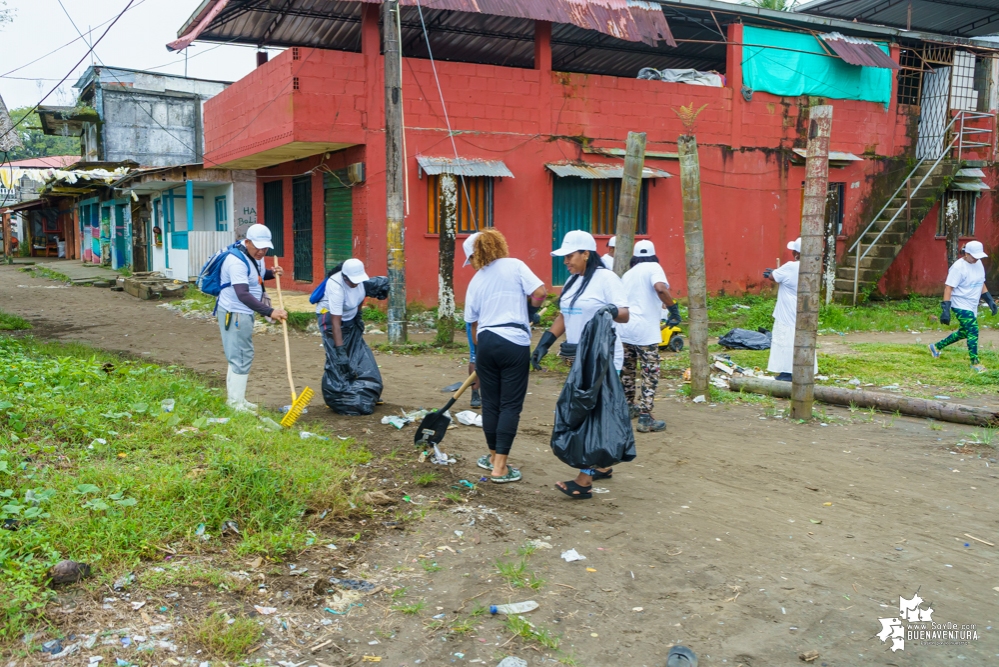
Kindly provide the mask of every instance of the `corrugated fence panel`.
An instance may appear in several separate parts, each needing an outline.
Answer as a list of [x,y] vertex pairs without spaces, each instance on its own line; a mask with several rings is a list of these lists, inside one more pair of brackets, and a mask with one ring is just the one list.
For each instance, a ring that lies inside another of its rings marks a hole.
[[194,278],[198,275],[205,262],[218,251],[235,242],[235,231],[190,231],[188,235],[189,246],[188,261],[188,275]]

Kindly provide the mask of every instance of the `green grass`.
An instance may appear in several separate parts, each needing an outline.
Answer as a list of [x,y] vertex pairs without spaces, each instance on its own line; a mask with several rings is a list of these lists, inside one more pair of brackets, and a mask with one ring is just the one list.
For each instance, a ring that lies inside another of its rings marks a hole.
[[443,568],[435,562],[429,559],[425,559],[421,561],[421,565],[426,572],[430,573],[434,573],[439,571]]
[[0,311],[0,331],[10,331],[31,329],[31,325],[28,321],[21,317]]
[[27,267],[29,271],[37,272],[37,274],[50,279],[63,282],[71,283],[71,279],[66,275],[46,267],[36,265],[32,267]]
[[417,602],[409,604],[399,604],[392,607],[392,610],[408,615],[416,615],[426,607],[426,602],[421,600]]
[[417,485],[425,487],[433,484],[440,479],[440,475],[434,472],[424,473],[418,473],[414,472],[414,481]]
[[225,660],[236,660],[240,658],[262,638],[263,634],[262,628],[258,622],[242,616],[231,618],[221,612],[217,612],[201,621],[188,621],[195,625],[193,635],[197,642],[203,646],[210,656]]
[[505,580],[512,588],[529,588],[535,590],[539,589],[544,585],[545,580],[538,577],[533,571],[528,568],[528,555],[524,555],[518,560],[513,562],[498,560],[495,563],[498,575]]
[[[0,498],[0,519],[16,520],[19,529],[0,534],[0,645],[45,622],[43,608],[52,595],[46,587],[46,570],[64,557],[94,565],[99,584],[137,566],[144,559],[162,560],[163,549],[233,551],[234,555],[263,554],[275,559],[302,550],[316,539],[309,529],[306,510],[329,510],[334,516],[350,513],[362,491],[350,477],[356,465],[369,461],[370,454],[351,440],[302,440],[295,431],[268,432],[253,415],[230,413],[221,390],[209,388],[193,375],[175,367],[162,367],[125,359],[80,345],[44,344],[31,339],[0,338]],[[233,545],[218,538],[223,522],[236,521],[242,538]],[[174,412],[160,412],[160,402],[168,397],[175,400]],[[209,416],[231,417],[227,424],[206,424]],[[201,523],[210,539],[206,542],[196,534]]]
[[530,641],[535,641],[545,647],[552,650],[556,650],[560,643],[560,638],[546,628],[536,626],[521,616],[509,616],[506,620],[505,625],[506,629],[515,635]]

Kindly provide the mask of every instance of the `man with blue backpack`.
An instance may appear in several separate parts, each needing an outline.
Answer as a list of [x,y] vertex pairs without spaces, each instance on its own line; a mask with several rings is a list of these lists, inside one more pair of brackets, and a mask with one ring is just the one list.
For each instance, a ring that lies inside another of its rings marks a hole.
[[216,309],[225,356],[228,362],[227,383],[228,405],[240,411],[255,411],[257,406],[245,400],[248,376],[254,355],[252,339],[255,313],[280,321],[287,319],[287,311],[272,307],[263,287],[263,282],[283,273],[280,267],[266,269],[263,262],[268,250],[273,248],[271,232],[264,224],[254,224],[247,229],[245,239],[221,251],[207,261],[198,278],[199,288],[205,293],[218,297]]

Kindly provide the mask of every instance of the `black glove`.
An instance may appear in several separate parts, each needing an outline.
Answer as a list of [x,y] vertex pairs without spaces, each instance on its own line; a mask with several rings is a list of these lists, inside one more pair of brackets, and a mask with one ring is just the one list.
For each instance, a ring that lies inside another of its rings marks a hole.
[[675,326],[682,322],[682,317],[681,317],[678,304],[674,303],[673,305],[667,307],[667,311],[671,314],[667,320],[667,326]]
[[598,315],[604,312],[611,314],[612,319],[616,319],[620,313],[616,305],[608,304],[598,310],[596,314]]
[[338,371],[343,375],[349,377],[351,373],[349,357],[344,346],[339,346],[333,348],[333,361]]
[[767,279],[771,279],[774,269],[770,268],[766,268],[763,272],[763,277]]
[[531,356],[531,363],[533,368],[538,371],[542,370],[540,363],[541,359],[547,354],[551,346],[558,338],[548,330],[542,336],[537,346]]
[[951,301],[947,300],[941,302],[942,310],[940,318],[940,323],[945,325],[950,324],[951,320]]
[[540,307],[536,307],[530,304],[529,301],[527,309],[530,324],[536,325],[540,324],[541,319],[539,311],[540,311]]
[[999,308],[994,300],[992,296],[989,292],[984,292],[981,297],[986,303],[989,307],[993,316],[997,315],[999,312]]

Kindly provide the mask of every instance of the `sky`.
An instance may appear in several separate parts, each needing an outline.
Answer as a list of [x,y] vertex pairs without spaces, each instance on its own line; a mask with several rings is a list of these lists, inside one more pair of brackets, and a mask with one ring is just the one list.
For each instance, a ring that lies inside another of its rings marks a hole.
[[[87,46],[79,36],[57,0],[7,0],[7,7],[14,10],[14,21],[0,26],[0,94],[8,108],[34,105],[65,76],[87,51]],[[184,54],[168,52],[164,44],[175,39],[179,29],[200,4],[200,0],[135,0],[133,6],[111,29],[95,49],[95,53],[105,65],[184,75]],[[188,50],[188,76],[227,81],[238,80],[255,68],[255,48],[195,42]],[[128,4],[128,0],[61,0],[83,35],[88,36],[88,26],[93,28],[93,40],[97,39],[107,26],[98,26],[112,19]],[[89,55],[60,88],[46,100],[44,104],[73,105],[77,93],[71,87],[91,63]],[[28,63],[75,39],[73,43],[32,64]]]

